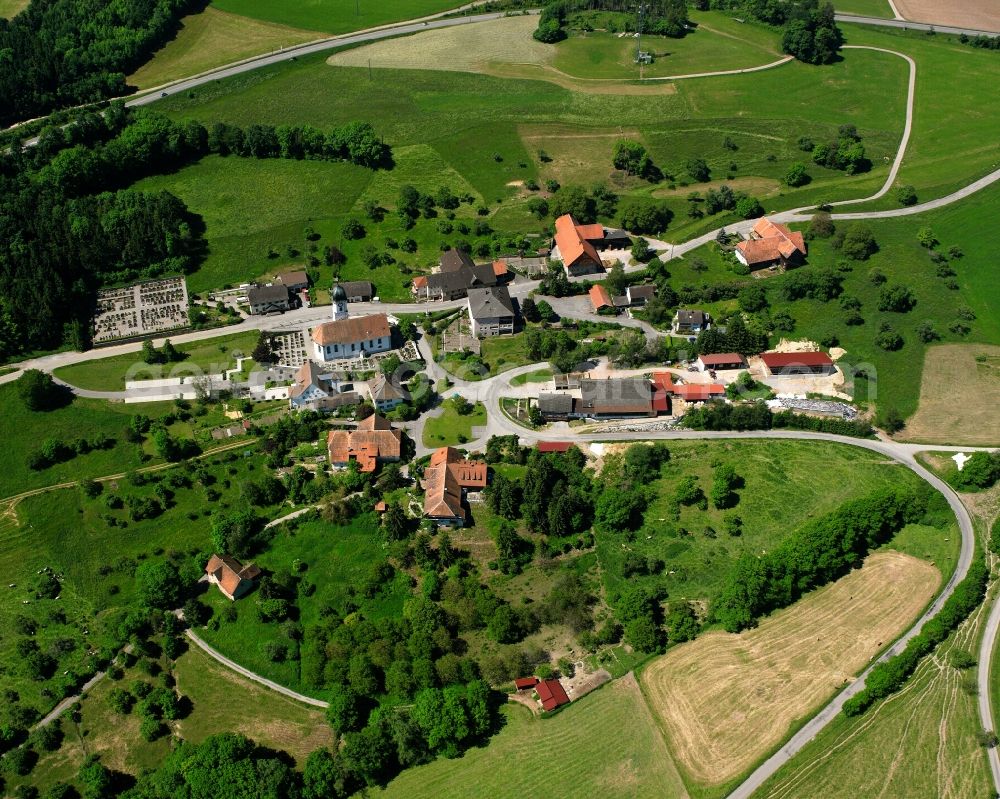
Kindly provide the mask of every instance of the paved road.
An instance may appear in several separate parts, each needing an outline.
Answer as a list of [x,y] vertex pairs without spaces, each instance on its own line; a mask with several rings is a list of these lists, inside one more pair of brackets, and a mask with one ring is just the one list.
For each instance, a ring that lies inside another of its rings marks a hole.
[[306,704],[325,709],[329,706],[328,702],[301,694],[253,672],[243,667],[220,653],[205,642],[189,629],[184,632],[188,639],[216,661],[237,673],[278,693]]
[[[978,695],[977,699],[981,726],[983,730],[996,732],[996,728],[992,705],[991,686],[991,677],[992,661],[1000,628],[1000,596],[994,594],[992,598],[992,606],[986,622],[978,656],[977,677]],[[997,747],[991,747],[986,750],[995,786],[1000,790],[1000,754]]]
[[897,19],[890,19],[870,17],[841,13],[836,13],[835,18],[838,22],[880,26],[911,30],[928,31],[958,35],[965,34],[971,36],[980,35],[995,36],[1000,35],[996,32],[924,23],[912,22],[901,18]]

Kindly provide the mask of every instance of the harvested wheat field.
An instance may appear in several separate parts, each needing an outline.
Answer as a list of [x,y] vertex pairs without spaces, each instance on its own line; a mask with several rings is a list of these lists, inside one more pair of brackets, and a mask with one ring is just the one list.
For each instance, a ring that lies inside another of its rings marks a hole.
[[1000,32],[1000,4],[995,0],[931,0],[895,0],[895,6],[902,17],[910,21],[952,26],[976,30]]
[[1000,445],[1000,421],[997,410],[1000,406],[1000,347],[982,344],[943,344],[929,348],[926,352],[918,408],[898,437],[902,440],[963,445]]
[[647,666],[640,680],[654,713],[660,718],[678,763],[690,779],[704,786],[719,786],[739,776],[780,743],[794,723],[812,713],[867,664],[874,655],[904,630],[935,594],[942,576],[933,565],[899,552],[880,552],[869,557],[862,568],[766,619],[757,628],[737,635],[715,631],[676,648]]

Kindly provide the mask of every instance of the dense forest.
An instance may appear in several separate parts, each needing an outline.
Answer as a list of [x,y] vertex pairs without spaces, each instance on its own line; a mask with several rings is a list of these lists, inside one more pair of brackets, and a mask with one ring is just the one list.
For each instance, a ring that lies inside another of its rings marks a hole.
[[196,0],[33,0],[25,10],[10,20],[0,18],[0,125],[6,125],[63,107],[82,104],[128,93],[125,76],[141,65],[177,31],[180,17],[200,3]]
[[143,110],[128,112],[117,102],[104,113],[81,112],[69,125],[45,127],[34,147],[13,150],[0,157],[0,359],[67,344],[79,349],[87,346],[96,290],[102,286],[192,271],[202,258],[201,220],[190,213],[179,199],[167,192],[149,194],[127,189],[138,178],[178,168],[210,154],[271,158],[342,160],[373,168],[391,163],[391,153],[369,124],[358,122],[327,130],[301,126],[251,125],[245,129],[220,123],[207,127],[196,121],[176,123],[156,113]]

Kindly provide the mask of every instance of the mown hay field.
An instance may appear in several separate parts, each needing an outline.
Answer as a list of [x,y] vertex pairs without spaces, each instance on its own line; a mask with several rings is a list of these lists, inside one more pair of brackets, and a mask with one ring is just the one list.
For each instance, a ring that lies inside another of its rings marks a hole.
[[862,568],[764,620],[759,627],[737,635],[713,631],[674,649],[645,668],[641,677],[643,690],[662,723],[678,763],[692,781],[706,787],[723,785],[743,773],[782,741],[796,723],[808,717],[867,664],[873,656],[897,637],[932,598],[942,578],[938,569],[924,561],[898,552],[880,552],[869,557]]
[[388,799],[426,797],[441,799],[545,797],[549,799],[579,799],[586,796],[607,799],[685,799],[688,795],[634,678],[628,675],[569,705],[552,718],[540,720],[518,705],[505,707],[506,727],[483,748],[468,750],[460,759],[443,759],[406,771],[381,791],[370,791],[370,796]]
[[952,26],[987,31],[1000,31],[1000,6],[993,0],[951,0],[944,2],[937,0],[895,0],[896,7],[901,15],[908,20],[927,23]]
[[1000,347],[983,344],[945,344],[929,348],[925,354],[918,409],[899,436],[905,440],[944,444],[962,444],[988,446],[1000,443],[1000,423],[996,414],[1000,405]]

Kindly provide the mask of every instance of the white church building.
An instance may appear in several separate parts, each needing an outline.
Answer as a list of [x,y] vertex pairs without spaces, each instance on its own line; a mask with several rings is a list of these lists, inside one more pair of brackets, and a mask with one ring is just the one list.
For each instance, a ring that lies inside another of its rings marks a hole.
[[343,288],[337,284],[332,293],[333,309],[333,321],[324,323],[311,330],[314,359],[320,362],[326,362],[363,357],[375,353],[384,352],[392,348],[391,326],[385,313],[349,318],[347,297]]

